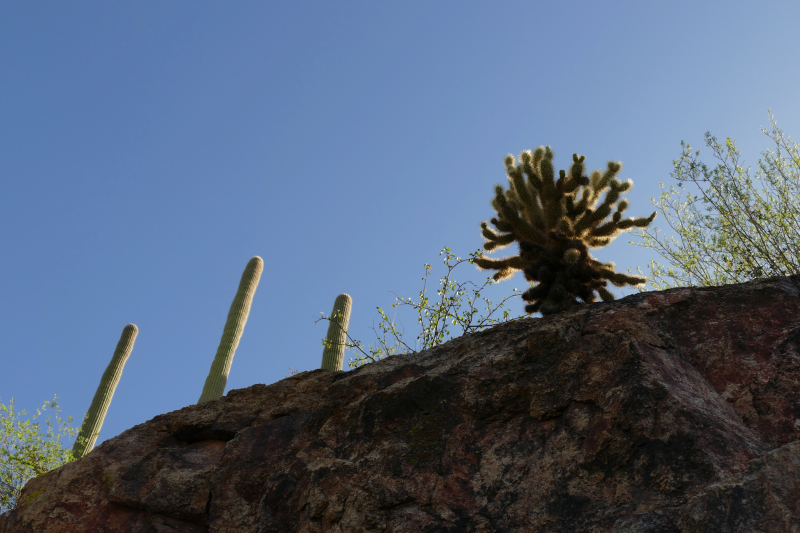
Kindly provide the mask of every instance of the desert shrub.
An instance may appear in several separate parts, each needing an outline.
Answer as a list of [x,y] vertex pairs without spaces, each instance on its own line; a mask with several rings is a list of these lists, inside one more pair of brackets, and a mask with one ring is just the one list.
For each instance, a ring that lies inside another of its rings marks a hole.
[[[0,513],[12,509],[16,506],[21,490],[29,480],[74,460],[70,446],[62,444],[62,439],[76,437],[78,430],[71,427],[72,416],[64,420],[59,417],[60,408],[54,395],[53,401],[45,401],[42,407],[27,419],[20,418],[27,415],[27,411],[16,412],[13,397],[8,405],[0,403]],[[45,413],[44,426],[38,421]]]
[[[449,247],[444,247],[439,254],[447,271],[440,279],[435,298],[429,295],[428,283],[432,268],[431,264],[425,264],[425,275],[422,279],[423,285],[417,301],[396,296],[393,308],[409,308],[415,314],[420,330],[413,341],[404,335],[405,331],[395,314],[391,317],[380,307],[376,308],[380,316],[380,323],[371,327],[376,336],[376,343],[366,346],[359,340],[353,339],[348,332],[345,345],[354,355],[347,365],[352,368],[396,354],[413,353],[434,347],[456,336],[484,329],[501,322],[511,319],[511,313],[505,306],[508,300],[519,295],[520,291],[514,288],[514,294],[504,298],[497,304],[493,304],[482,292],[496,282],[489,276],[479,285],[471,281],[459,282],[453,278],[453,271],[461,264],[475,264],[476,259],[483,257],[483,253],[478,250],[463,258],[455,256]],[[323,315],[317,320],[331,320],[328,316]],[[502,312],[502,318],[497,317]]]
[[[749,167],[741,166],[741,155],[732,139],[726,138],[724,145],[706,131],[705,142],[719,163],[712,168],[699,160],[700,151],[681,141],[682,153],[673,163],[674,169],[671,175],[677,182],[680,192],[673,186],[663,192],[658,203],[651,197],[653,204],[661,210],[670,226],[680,238],[680,243],[671,235],[672,246],[665,240],[659,241],[657,227],[652,234],[645,230],[633,234],[643,238],[643,243],[628,241],[634,245],[653,248],[672,265],[665,268],[654,260],[650,262],[652,287],[660,290],[683,286],[715,286],[748,281],[759,277],[784,276],[800,273],[800,146],[783,133],[770,112],[771,130],[760,129],[775,144],[775,150],[764,150],[755,175],[763,185],[760,191],[754,187]],[[684,182],[692,182],[700,189],[701,197],[688,194],[686,202],[681,202]],[[707,214],[703,214],[698,208],[698,201],[706,205]],[[663,277],[671,278],[677,282],[671,285]]]

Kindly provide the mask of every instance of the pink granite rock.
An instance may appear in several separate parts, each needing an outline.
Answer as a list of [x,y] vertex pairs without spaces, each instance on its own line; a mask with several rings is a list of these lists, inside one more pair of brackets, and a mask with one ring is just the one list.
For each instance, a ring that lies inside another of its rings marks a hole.
[[273,384],[232,391],[222,399],[159,416],[103,443],[86,457],[29,482],[16,510],[0,517],[0,532],[306,532],[625,532],[800,532],[800,276],[712,288],[686,288],[632,295],[614,302],[598,303],[550,317],[512,321],[415,355],[396,356],[349,372],[308,371]]

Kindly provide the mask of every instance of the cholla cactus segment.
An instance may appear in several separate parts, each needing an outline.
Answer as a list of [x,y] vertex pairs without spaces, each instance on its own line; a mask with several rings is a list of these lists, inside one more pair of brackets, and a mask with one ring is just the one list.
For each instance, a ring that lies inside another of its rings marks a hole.
[[321,370],[341,371],[343,366],[346,336],[352,305],[352,298],[347,294],[339,294],[335,300],[322,357]]
[[117,385],[122,374],[124,366],[132,351],[138,331],[137,325],[127,324],[124,329],[112,358],[102,377],[73,448],[73,457],[81,458],[90,452],[93,448],[102,426]]
[[[508,279],[517,271],[523,271],[528,282],[538,283],[523,294],[523,299],[532,303],[526,306],[527,313],[539,311],[544,315],[560,312],[576,305],[596,301],[595,291],[603,301],[613,300],[613,295],[604,288],[609,280],[614,286],[639,285],[645,282],[644,278],[616,273],[613,267],[601,264],[588,254],[588,249],[606,246],[623,231],[635,227],[647,227],[656,216],[622,219],[622,213],[628,208],[628,201],[619,196],[631,189],[632,180],[621,182],[616,178],[622,167],[620,162],[609,161],[605,173],[597,170],[585,177],[584,156],[573,155],[573,162],[568,172],[560,170],[557,180],[553,162],[554,154],[549,147],[540,147],[532,152],[522,152],[519,166],[511,155],[504,159],[509,182],[509,189],[497,184],[491,204],[498,216],[490,220],[496,231],[482,221],[481,228],[486,252],[518,242],[520,254],[501,259],[479,258],[474,261],[479,268],[496,270],[494,280]],[[605,197],[598,207],[597,202],[605,190]],[[619,201],[613,214],[614,204]]]
[[198,404],[217,399],[223,395],[236,349],[241,339],[251,306],[263,269],[263,260],[256,255],[248,262],[241,279],[237,292],[230,309],[217,352],[206,380]]
[[564,260],[566,264],[575,264],[580,258],[580,251],[576,249],[568,249],[564,255]]

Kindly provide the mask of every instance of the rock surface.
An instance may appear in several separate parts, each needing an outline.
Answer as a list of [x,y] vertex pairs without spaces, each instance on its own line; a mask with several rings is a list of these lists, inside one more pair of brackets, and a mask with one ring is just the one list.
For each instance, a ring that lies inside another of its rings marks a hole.
[[517,320],[458,338],[423,353],[394,357],[347,372],[308,371],[273,384],[232,391],[222,399],[159,416],[103,443],[86,457],[27,483],[17,510],[0,517],[0,532],[365,532],[599,532],[619,533],[800,532],[800,277],[763,279],[736,285],[642,293],[545,318]]

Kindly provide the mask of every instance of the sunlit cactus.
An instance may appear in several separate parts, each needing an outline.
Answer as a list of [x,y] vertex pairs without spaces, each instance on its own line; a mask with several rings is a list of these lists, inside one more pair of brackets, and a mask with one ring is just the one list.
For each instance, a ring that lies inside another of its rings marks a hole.
[[[588,254],[589,249],[606,246],[620,233],[633,227],[647,227],[656,216],[622,219],[622,213],[628,208],[628,200],[618,198],[632,187],[632,180],[621,182],[615,178],[623,166],[618,162],[609,161],[605,173],[595,169],[589,177],[584,175],[584,157],[574,153],[569,175],[562,169],[556,179],[552,153],[549,146],[521,153],[519,165],[510,154],[504,160],[510,185],[508,190],[497,184],[492,205],[498,216],[490,220],[496,231],[485,220],[481,225],[485,251],[503,248],[515,242],[519,244],[519,254],[501,259],[483,257],[474,260],[479,268],[498,270],[492,277],[497,281],[509,278],[517,271],[523,271],[527,281],[534,283],[521,297],[526,301],[525,311],[530,314],[539,311],[545,317],[581,304],[595,301],[595,290],[603,301],[611,301],[615,298],[606,288],[607,280],[617,287],[628,285],[638,286],[646,282],[646,278],[617,273],[613,263],[600,263]],[[596,206],[602,192],[608,190],[600,206]],[[619,200],[614,212],[614,205]]]
[[237,292],[230,309],[218,349],[205,383],[198,404],[220,398],[224,393],[234,354],[239,343],[248,317],[252,302],[263,268],[263,260],[256,255],[248,262],[241,279]]
[[116,349],[110,362],[102,377],[80,431],[73,447],[73,457],[81,458],[90,452],[93,448],[102,426],[117,385],[122,374],[124,366],[132,351],[138,331],[137,325],[127,324],[123,330]]
[[321,368],[325,370],[341,371],[343,367],[346,337],[352,305],[352,298],[347,294],[340,294],[336,298],[330,320],[325,345],[323,352]]

